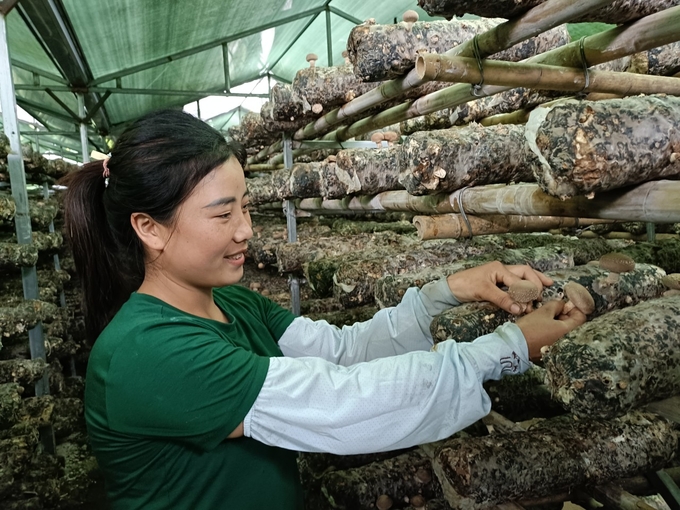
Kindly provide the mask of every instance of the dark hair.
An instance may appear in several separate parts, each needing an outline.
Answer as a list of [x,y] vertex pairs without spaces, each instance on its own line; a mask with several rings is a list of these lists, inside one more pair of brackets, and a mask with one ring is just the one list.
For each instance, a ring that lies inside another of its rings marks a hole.
[[162,110],[143,116],[126,129],[117,140],[107,164],[110,174],[107,187],[103,176],[104,166],[103,161],[89,163],[66,177],[63,182],[67,187],[64,197],[65,235],[73,252],[76,269],[83,288],[83,309],[88,339],[93,342],[131,294],[141,285],[145,274],[144,249],[130,222],[131,214],[141,212],[166,225],[172,225],[178,207],[205,176],[234,155],[243,164],[245,154],[240,146],[227,141],[219,132],[197,118],[178,110]]

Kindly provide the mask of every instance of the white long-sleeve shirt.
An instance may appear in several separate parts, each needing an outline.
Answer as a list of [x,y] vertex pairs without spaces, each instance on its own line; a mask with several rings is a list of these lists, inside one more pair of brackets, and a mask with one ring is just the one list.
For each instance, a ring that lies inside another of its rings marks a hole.
[[521,331],[514,323],[507,323],[471,343],[457,343],[454,339],[439,343],[434,348],[429,326],[434,316],[459,303],[450,291],[445,278],[407,291],[399,305],[379,311],[371,320],[340,328],[321,321],[300,317],[294,320],[279,340],[279,345],[285,357],[271,358],[266,379],[254,404],[244,420],[244,434],[268,445],[301,451],[352,454],[393,450],[446,438],[488,414],[492,404],[482,385],[487,380],[524,372],[529,366],[527,344]]

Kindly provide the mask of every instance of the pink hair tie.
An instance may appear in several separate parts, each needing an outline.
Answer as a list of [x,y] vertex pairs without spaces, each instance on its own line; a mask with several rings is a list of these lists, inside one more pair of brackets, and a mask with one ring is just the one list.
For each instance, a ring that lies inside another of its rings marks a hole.
[[103,174],[103,178],[107,178],[110,176],[110,172],[108,166],[108,161],[110,158],[109,159],[108,157],[103,160],[103,167],[104,169]]

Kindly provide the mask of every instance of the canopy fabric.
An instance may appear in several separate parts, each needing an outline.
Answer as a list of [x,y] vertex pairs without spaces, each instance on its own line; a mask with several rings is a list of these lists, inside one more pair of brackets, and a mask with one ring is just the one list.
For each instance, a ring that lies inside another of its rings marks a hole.
[[[279,81],[292,81],[297,70],[306,66],[305,55],[313,51],[320,56],[319,65],[328,65],[327,22],[331,28],[332,64],[340,64],[349,32],[355,24],[372,17],[379,23],[391,23],[409,9],[417,10],[423,20],[433,19],[415,5],[416,0],[398,0],[378,3],[359,0],[260,0],[253,2],[206,0],[187,2],[160,0],[90,0],[21,0],[7,17],[8,39],[18,104],[51,130],[72,131],[78,115],[78,102],[71,86],[95,95],[87,98],[91,110],[110,88],[111,93],[89,124],[91,142],[103,143],[100,135],[115,134],[127,124],[147,112],[164,107],[178,107],[211,94],[226,95],[232,88],[268,75]],[[77,82],[67,70],[79,66],[88,77]],[[228,63],[228,83],[225,72],[225,56]]]

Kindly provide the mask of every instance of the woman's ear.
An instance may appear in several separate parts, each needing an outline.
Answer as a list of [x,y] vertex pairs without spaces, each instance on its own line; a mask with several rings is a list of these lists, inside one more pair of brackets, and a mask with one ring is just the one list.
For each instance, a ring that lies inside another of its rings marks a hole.
[[169,238],[167,229],[152,218],[148,214],[142,213],[132,213],[130,219],[132,227],[143,244],[149,250],[157,252],[163,252]]

